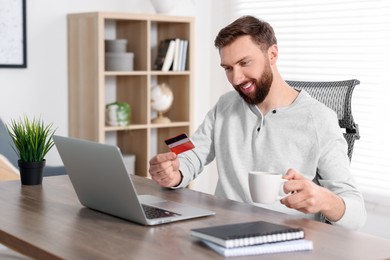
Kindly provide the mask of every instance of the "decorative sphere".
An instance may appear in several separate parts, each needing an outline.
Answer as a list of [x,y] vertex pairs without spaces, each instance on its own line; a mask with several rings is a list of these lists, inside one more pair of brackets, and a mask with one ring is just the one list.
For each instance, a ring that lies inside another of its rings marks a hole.
[[173,102],[173,93],[169,86],[164,83],[162,84],[152,88],[151,93],[151,108],[158,112],[164,112],[168,110],[171,106]]

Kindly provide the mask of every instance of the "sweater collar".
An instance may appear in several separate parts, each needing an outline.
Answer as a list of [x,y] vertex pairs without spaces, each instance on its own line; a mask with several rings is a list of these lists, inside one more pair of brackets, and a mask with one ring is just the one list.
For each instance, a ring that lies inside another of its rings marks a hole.
[[[284,111],[292,108],[299,104],[308,97],[310,97],[308,93],[303,89],[299,90],[297,88],[297,90],[299,93],[297,97],[290,105],[282,107],[275,108],[268,113],[269,114],[274,114],[280,111]],[[257,105],[247,104],[246,102],[246,105],[248,105],[251,111],[258,116],[263,117],[264,117]],[[244,99],[243,102],[245,102]]]

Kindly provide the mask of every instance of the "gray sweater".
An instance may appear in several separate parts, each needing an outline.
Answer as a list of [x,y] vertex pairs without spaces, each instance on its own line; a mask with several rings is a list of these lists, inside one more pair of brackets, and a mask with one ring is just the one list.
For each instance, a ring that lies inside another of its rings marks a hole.
[[[294,102],[288,106],[275,109],[264,116],[256,106],[246,104],[236,91],[228,92],[222,96],[214,107],[208,113],[204,121],[191,138],[195,145],[195,149],[179,155],[180,163],[180,169],[183,175],[182,183],[177,187],[184,187],[201,173],[204,167],[215,159],[219,176],[215,194],[217,196],[247,203],[252,203],[248,183],[248,171],[271,171],[285,174],[289,168],[293,168],[309,179],[339,195],[344,201],[346,208],[344,216],[338,221],[332,224],[339,225],[352,229],[358,229],[365,223],[366,212],[362,195],[357,188],[349,167],[350,162],[347,153],[347,144],[339,127],[336,113],[332,110],[311,97],[303,89]],[[279,202],[270,205],[256,204],[256,205],[278,211],[318,220],[325,221],[324,217],[319,214],[306,214],[287,208]]]

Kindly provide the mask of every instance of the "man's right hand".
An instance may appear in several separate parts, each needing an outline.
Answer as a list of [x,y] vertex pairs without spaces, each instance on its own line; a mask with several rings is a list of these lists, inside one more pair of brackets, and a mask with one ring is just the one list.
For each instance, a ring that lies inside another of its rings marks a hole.
[[169,153],[158,154],[152,158],[149,162],[150,167],[149,168],[149,172],[153,180],[157,182],[160,186],[167,187],[172,187],[176,186],[180,184],[182,178],[181,174],[179,170],[179,161],[176,154],[172,152],[167,152]]

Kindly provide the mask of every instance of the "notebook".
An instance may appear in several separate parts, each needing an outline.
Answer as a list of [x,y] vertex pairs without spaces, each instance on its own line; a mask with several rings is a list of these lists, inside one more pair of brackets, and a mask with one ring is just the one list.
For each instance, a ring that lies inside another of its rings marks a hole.
[[256,221],[254,222],[249,222],[214,226],[201,228],[191,229],[191,235],[200,239],[210,241],[226,248],[230,248],[270,243],[300,239],[304,238],[304,230],[301,228],[295,228],[263,221]]
[[86,207],[127,220],[144,225],[154,225],[176,221],[214,215],[215,212],[170,201],[154,196],[146,194],[142,195],[138,195],[131,179],[127,171],[120,151],[117,146],[99,143],[78,139],[59,136],[55,135],[53,139],[63,162],[67,173],[75,190],[80,203]]
[[304,251],[313,250],[313,242],[309,240],[301,239],[296,240],[265,244],[248,246],[244,247],[230,248],[226,248],[208,241],[203,241],[206,245],[221,255],[228,257],[252,255],[268,254],[275,253],[289,252]]

